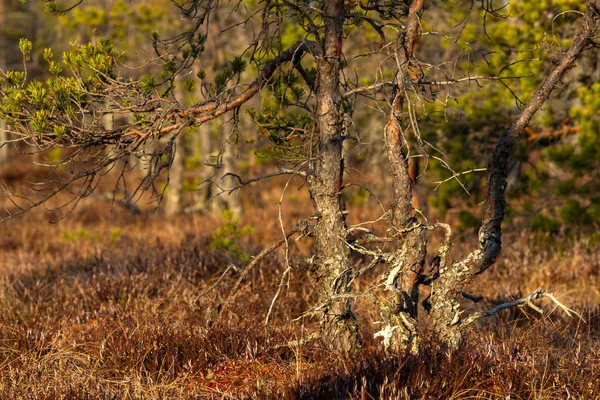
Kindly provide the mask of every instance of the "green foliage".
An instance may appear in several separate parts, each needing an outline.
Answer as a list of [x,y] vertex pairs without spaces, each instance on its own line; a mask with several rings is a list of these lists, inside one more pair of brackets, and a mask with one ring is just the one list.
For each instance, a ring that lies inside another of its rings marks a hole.
[[581,206],[580,202],[574,199],[568,199],[565,204],[565,205],[560,208],[559,214],[564,223],[568,225],[577,225],[582,223],[586,221],[586,214],[585,209]]
[[26,76],[26,75],[24,71],[7,71],[5,74],[5,81],[9,84],[15,86],[20,86],[25,82]]
[[240,228],[240,221],[231,211],[227,210],[222,214],[223,225],[212,233],[212,239],[210,245],[212,249],[224,251],[231,255],[234,259],[240,262],[249,262],[250,256],[240,247],[240,240],[253,232],[253,228],[249,225],[246,225]]
[[[239,78],[240,75],[245,71],[247,64],[245,60],[241,57],[235,57],[232,61],[228,62],[228,64],[220,71],[215,75],[214,82],[215,89],[216,93],[220,93],[226,89],[228,83],[235,78]],[[206,75],[204,71],[199,71],[197,76],[203,80]]]
[[371,195],[368,191],[362,188],[360,188],[357,193],[353,196],[351,198],[352,204],[357,205],[362,205],[368,203],[369,199],[370,199]]
[[190,92],[194,91],[194,90],[196,87],[196,82],[192,79],[188,79],[190,78],[183,80],[182,85],[184,90]]
[[245,60],[240,56],[236,56],[230,63],[231,71],[234,75],[238,75],[244,72],[246,68],[247,64],[246,60]]
[[596,224],[600,224],[600,198],[594,198],[589,206],[586,211],[591,221],[592,222]]
[[460,223],[458,227],[459,231],[464,231],[475,228],[481,223],[481,218],[475,215],[471,211],[463,210],[459,212],[458,218]]
[[548,217],[543,214],[539,213],[534,216],[530,219],[528,223],[529,229],[534,232],[549,233],[558,233],[560,229],[561,223],[555,219]]
[[170,60],[165,60],[162,65],[162,70],[161,68],[160,76],[161,78],[165,78],[169,77],[175,73],[177,71],[178,67],[176,61],[173,59],[168,59]]
[[24,55],[28,54],[32,51],[33,45],[31,41],[25,38],[21,38],[19,42],[19,48],[22,54]]
[[149,75],[145,75],[139,80],[138,85],[146,94],[151,94],[157,87],[158,86],[154,77],[154,76]]
[[117,228],[116,228],[112,230],[111,229],[110,236],[111,241],[117,241],[121,238],[123,233],[122,233],[121,229]]
[[90,232],[85,229],[77,229],[79,230],[67,231],[61,231],[61,235],[64,241],[70,242],[91,241],[98,241],[102,239],[102,236],[99,234]]
[[[110,38],[98,39],[96,44],[88,43],[81,45],[74,42],[68,51],[63,53],[62,64],[54,60],[54,52],[48,48],[43,51],[43,57],[48,63],[48,69],[52,77],[46,80],[36,79],[26,82],[26,74],[22,71],[7,71],[4,80],[8,85],[0,89],[4,101],[0,105],[0,117],[12,123],[28,124],[34,132],[52,134],[60,140],[69,133],[65,122],[75,120],[80,109],[87,107],[88,93],[97,93],[109,86],[110,80],[116,78],[116,65],[118,58]],[[19,48],[25,55],[32,50],[31,41],[21,39]],[[65,76],[63,65],[70,69],[70,76]]]

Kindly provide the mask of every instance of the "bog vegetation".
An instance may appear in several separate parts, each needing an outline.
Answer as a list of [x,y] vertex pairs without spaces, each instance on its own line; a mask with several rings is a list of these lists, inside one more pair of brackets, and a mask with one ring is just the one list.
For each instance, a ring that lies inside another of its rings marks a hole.
[[[3,190],[2,234],[0,390],[10,398],[195,398],[199,397],[448,398],[522,398],[593,397],[598,391],[598,233],[600,199],[598,195],[598,37],[600,1],[564,1],[528,3],[416,1],[216,2],[43,2],[19,3],[6,0],[0,10],[0,174]],[[13,24],[19,18],[36,24]]]

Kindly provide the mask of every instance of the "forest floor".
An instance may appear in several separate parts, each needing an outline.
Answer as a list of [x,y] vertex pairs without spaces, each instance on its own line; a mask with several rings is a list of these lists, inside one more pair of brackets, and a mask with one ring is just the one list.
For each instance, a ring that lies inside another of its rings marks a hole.
[[[384,355],[379,341],[372,337],[378,316],[371,305],[359,301],[355,306],[361,327],[362,349],[350,356],[325,350],[317,341],[290,347],[318,329],[318,321],[307,317],[294,321],[314,304],[314,284],[308,271],[294,272],[282,292],[268,326],[265,318],[286,266],[283,251],[272,253],[248,276],[231,307],[217,317],[217,310],[230,291],[247,261],[281,234],[276,207],[258,207],[244,214],[241,223],[203,214],[166,218],[154,210],[137,216],[117,206],[110,212],[105,201],[91,201],[83,204],[58,224],[49,224],[47,213],[38,210],[0,224],[0,399],[155,399],[238,398],[465,399],[600,399],[600,246],[585,240],[533,239],[528,232],[507,232],[500,261],[476,281],[471,291],[486,298],[470,309],[483,309],[528,294],[541,285],[582,316],[569,318],[549,300],[536,303],[545,310],[542,316],[529,307],[506,310],[473,326],[462,350],[449,356],[434,339],[425,338],[422,355]],[[453,254],[464,252],[473,241],[467,236],[458,239]],[[292,243],[291,255],[309,253],[311,244]],[[288,213],[292,219],[301,215],[304,209],[291,207]],[[377,269],[366,279],[375,282],[383,272]]]

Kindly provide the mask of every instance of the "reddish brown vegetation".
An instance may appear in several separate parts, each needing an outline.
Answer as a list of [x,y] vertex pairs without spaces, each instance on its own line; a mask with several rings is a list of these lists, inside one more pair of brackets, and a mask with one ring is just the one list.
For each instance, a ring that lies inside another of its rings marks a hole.
[[[221,224],[217,218],[196,216],[165,220],[158,216],[129,216],[124,209],[104,210],[106,203],[100,202],[82,207],[59,225],[46,224],[39,211],[1,225],[0,314],[0,397],[48,399],[69,398],[412,398],[522,398],[526,399],[595,398],[600,392],[600,319],[597,312],[600,263],[598,248],[579,241],[561,253],[533,245],[525,236],[506,238],[510,245],[501,262],[482,278],[492,283],[484,289],[485,304],[473,307],[483,308],[530,292],[540,285],[555,291],[562,301],[582,313],[586,322],[566,319],[561,312],[550,313],[552,304],[543,302],[547,314],[541,317],[530,309],[504,311],[499,317],[480,322],[472,331],[464,348],[449,358],[436,343],[429,343],[420,356],[384,356],[379,342],[363,333],[373,331],[366,319],[377,320],[375,308],[364,301],[355,305],[361,320],[363,348],[350,358],[321,349],[317,342],[293,348],[285,344],[318,330],[319,321],[289,322],[311,306],[318,293],[306,270],[294,273],[277,306],[275,316],[266,330],[263,321],[285,265],[280,254],[269,257],[253,272],[227,314],[219,320],[215,318],[215,308],[227,296],[239,273],[232,270],[215,290],[201,297],[234,259],[227,252],[210,248],[211,234]],[[256,254],[274,238],[258,233],[240,244],[247,254]],[[244,222],[277,233],[277,221],[265,228],[268,210],[252,212]],[[376,281],[381,271],[374,271],[369,279]]]

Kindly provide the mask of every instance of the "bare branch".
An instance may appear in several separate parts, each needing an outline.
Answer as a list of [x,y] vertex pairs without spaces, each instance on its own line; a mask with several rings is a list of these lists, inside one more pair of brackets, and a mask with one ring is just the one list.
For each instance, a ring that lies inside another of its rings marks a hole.
[[[443,180],[432,182],[432,183],[436,184],[434,190],[438,189],[440,185],[453,179],[457,179],[458,182],[458,178],[458,177],[466,175],[475,172],[480,172],[487,171],[487,168],[469,168],[471,169],[458,173],[454,173],[454,171],[452,176]],[[462,182],[459,181],[461,185],[462,186]]]
[[290,267],[286,268],[282,275],[276,292],[273,298],[272,299],[269,309],[265,318],[265,326],[267,326],[269,322],[270,318],[275,306],[275,304],[277,300],[280,295],[282,290],[285,285],[285,282],[289,275],[292,269],[291,265]]
[[544,288],[539,288],[528,295],[519,299],[513,301],[500,304],[491,309],[473,313],[463,321],[461,323],[461,327],[465,327],[482,317],[491,316],[504,309],[520,306],[528,305],[538,312],[542,313],[544,312],[532,303],[533,300],[537,300],[546,297],[550,299],[558,306],[565,311],[565,312],[570,318],[574,314],[583,320],[583,319],[578,313],[567,307],[563,304],[551,293],[546,292]]
[[223,311],[227,309],[233,300],[239,289],[242,283],[251,271],[267,256],[286,242],[286,240],[295,234],[306,230],[308,226],[308,220],[301,220],[297,223],[279,239],[268,247],[264,249],[257,255],[254,258],[245,268],[240,275],[222,306],[221,311]]
[[304,178],[307,176],[305,172],[297,170],[285,169],[281,169],[278,171],[274,172],[263,175],[245,180],[244,180],[238,175],[232,172],[229,172],[223,175],[221,179],[223,179],[228,176],[232,176],[238,180],[239,184],[233,187],[224,189],[222,190],[225,192],[231,193],[249,184],[277,176],[286,175],[297,175]]
[[394,85],[390,82],[382,82],[384,83],[380,83],[367,86],[363,87],[356,88],[344,93],[342,96],[344,98],[348,98],[352,96],[357,94],[361,94],[367,92],[378,92],[384,88],[387,87],[391,87]]
[[496,80],[500,81],[510,79],[521,79],[532,76],[532,73],[527,75],[517,76],[487,76],[483,75],[477,76],[471,76],[463,78],[452,79],[441,81],[433,81],[419,80],[415,82],[416,84],[423,85],[441,86],[457,84],[457,83],[484,80]]

